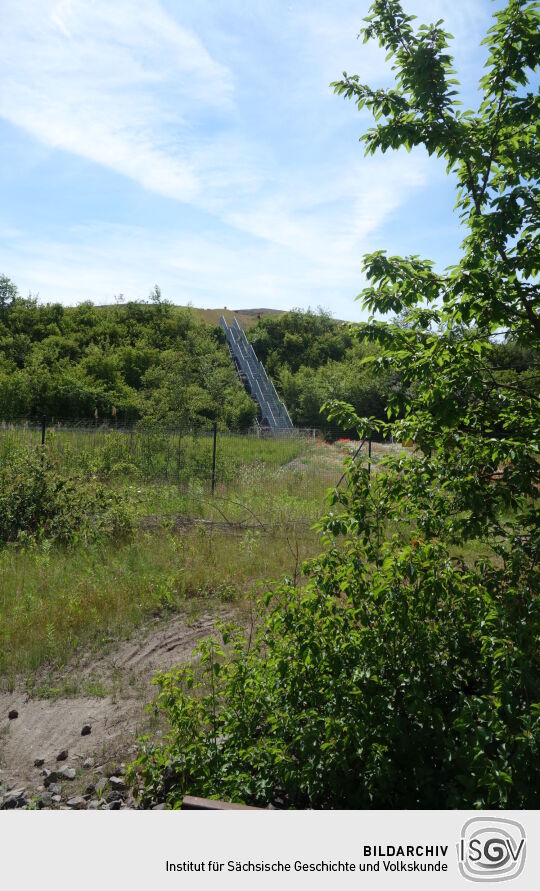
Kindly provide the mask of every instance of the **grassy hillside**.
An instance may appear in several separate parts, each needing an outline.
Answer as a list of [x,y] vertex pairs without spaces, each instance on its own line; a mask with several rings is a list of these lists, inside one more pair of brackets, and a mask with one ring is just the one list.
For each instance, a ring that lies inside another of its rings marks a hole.
[[232,309],[225,307],[218,309],[203,309],[195,307],[190,307],[196,317],[209,324],[215,325],[219,323],[220,316],[224,316],[229,325],[235,316],[243,328],[247,330],[258,323],[261,319],[270,317],[278,317],[284,314],[284,311],[280,310],[266,308],[244,309]]

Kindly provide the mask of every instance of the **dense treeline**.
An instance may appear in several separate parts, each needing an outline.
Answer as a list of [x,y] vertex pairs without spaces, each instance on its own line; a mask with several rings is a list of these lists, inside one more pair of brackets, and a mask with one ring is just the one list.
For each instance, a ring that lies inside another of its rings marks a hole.
[[351,325],[337,321],[326,313],[291,311],[276,317],[264,317],[247,334],[257,354],[273,378],[284,399],[293,420],[298,426],[325,427],[325,421],[320,412],[321,406],[331,398],[351,403],[361,416],[385,417],[388,388],[393,384],[390,375],[376,377],[370,367],[362,364],[365,357],[382,355],[379,347],[359,339]]
[[[163,299],[157,287],[148,301],[99,306],[86,302],[74,307],[38,303],[34,297],[23,298],[7,277],[0,279],[0,418],[46,417],[60,419],[117,419],[117,423],[136,420],[170,426],[202,426],[215,420],[230,428],[246,429],[256,416],[256,407],[236,377],[220,328],[200,320],[192,310],[174,306]],[[349,327],[322,313],[292,311],[275,318],[264,318],[248,334],[285,401],[296,426],[325,426],[319,410],[327,398],[339,398],[351,402],[360,413],[382,416],[385,405],[384,388],[360,362],[375,347],[357,342]]]
[[[192,309],[177,307],[164,300],[156,286],[148,301],[99,306],[86,302],[74,307],[38,303],[34,297],[22,298],[9,278],[0,277],[0,418],[99,419],[115,418],[117,423],[136,421],[170,427],[203,427],[214,421],[230,429],[248,429],[258,412],[237,378],[220,328],[200,320]],[[382,356],[382,346],[362,340],[351,325],[337,321],[325,313],[293,311],[262,318],[247,334],[286,404],[296,426],[327,428],[320,406],[331,399],[350,403],[358,415],[384,419],[388,398],[400,388],[399,379],[389,372],[375,374],[365,358]],[[532,357],[516,343],[501,343],[495,350],[493,372],[504,379],[511,377],[533,390],[538,384]]]
[[[276,317],[264,317],[247,334],[257,354],[272,376],[286,403],[292,418],[298,426],[325,427],[326,422],[320,413],[321,405],[333,399],[349,403],[359,416],[386,419],[388,400],[401,394],[401,404],[413,397],[418,386],[405,388],[399,375],[379,367],[375,374],[372,364],[364,360],[381,358],[391,345],[384,349],[380,344],[363,339],[355,326],[337,321],[325,313],[291,311]],[[540,384],[536,355],[533,350],[502,333],[492,341],[490,360],[484,370],[491,377],[494,394],[504,384],[532,397],[537,394]],[[455,339],[483,339],[482,333],[455,326]],[[393,317],[395,329],[408,329],[406,313]]]
[[135,302],[99,307],[87,302],[69,308],[58,304],[38,304],[34,298],[21,298],[10,281],[4,278],[0,283],[3,296],[0,300],[0,416],[4,418],[28,417],[71,418],[116,418],[119,422],[137,420],[171,426],[202,426],[215,419],[231,428],[246,428],[256,415],[256,408],[238,380],[232,366],[219,328],[201,323],[190,310],[175,307],[163,300],[157,287],[149,303]]

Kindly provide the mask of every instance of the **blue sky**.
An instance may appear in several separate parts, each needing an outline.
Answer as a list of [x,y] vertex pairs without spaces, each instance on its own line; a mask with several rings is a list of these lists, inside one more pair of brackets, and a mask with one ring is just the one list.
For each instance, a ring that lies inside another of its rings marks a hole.
[[[420,150],[366,159],[358,139],[370,123],[370,116],[334,95],[328,84],[346,70],[376,87],[391,84],[391,71],[382,51],[355,39],[369,8],[369,0],[301,0],[289,3],[275,0],[2,0],[3,49],[0,65],[0,272],[43,300],[113,302],[116,294],[132,300],[146,297],[156,282],[174,303],[211,307],[325,307],[338,318],[359,319],[363,313],[353,297],[362,289],[361,256],[377,248],[429,256],[442,267],[456,259],[460,235],[453,209],[456,195],[440,161]],[[454,52],[466,104],[475,106],[485,51],[479,47],[495,7],[486,0],[406,0],[405,9],[427,23],[442,17],[455,37]]]

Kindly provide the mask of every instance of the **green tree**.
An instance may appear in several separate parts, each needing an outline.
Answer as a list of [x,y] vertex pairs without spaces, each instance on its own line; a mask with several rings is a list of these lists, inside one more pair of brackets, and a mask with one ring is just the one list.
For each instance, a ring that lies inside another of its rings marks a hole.
[[[483,98],[476,112],[460,110],[447,38],[440,22],[413,30],[412,20],[395,0],[376,0],[364,31],[364,39],[376,38],[395,60],[396,90],[373,90],[348,75],[334,85],[335,91],[369,107],[378,122],[363,138],[367,152],[420,145],[446,159],[448,171],[457,177],[460,219],[467,232],[460,261],[442,274],[435,271],[433,262],[416,257],[389,257],[379,250],[363,260],[369,286],[361,296],[367,309],[400,314],[401,325],[370,322],[362,332],[386,347],[384,363],[402,383],[390,401],[390,415],[401,417],[400,434],[416,439],[437,458],[421,467],[436,483],[442,471],[447,499],[454,509],[441,515],[441,522],[457,524],[460,537],[482,533],[491,546],[501,538],[506,552],[527,539],[528,566],[533,555],[537,515],[533,497],[538,479],[538,402],[529,386],[522,387],[518,378],[499,374],[497,341],[503,336],[530,350],[531,369],[538,369],[540,326],[538,290],[539,228],[538,153],[535,145],[540,98],[528,89],[530,72],[536,67],[540,45],[538,5],[524,0],[512,0],[495,15],[495,22],[484,42],[488,49],[487,72],[480,82]],[[493,476],[501,467],[499,485],[493,485]]]
[[234,428],[248,428],[256,413],[256,407],[247,395],[232,366],[220,328],[199,322],[191,311],[174,306],[163,298],[157,285],[150,296],[150,303],[130,303],[97,307],[88,302],[70,308],[56,304],[39,304],[35,298],[21,298],[8,278],[3,278],[4,311],[0,311],[0,418],[46,417],[58,419],[80,418],[93,419],[96,408],[100,419],[110,419],[113,415],[120,421],[140,419],[143,423],[176,427],[208,425],[214,419]]
[[17,286],[8,278],[4,275],[0,275],[0,313],[4,314],[9,307],[14,303],[18,296]]
[[302,366],[316,368],[324,364],[329,360],[342,360],[348,348],[352,345],[353,340],[348,326],[334,319],[322,310],[317,312],[293,310],[278,316],[264,317],[248,332],[248,336],[259,358],[267,368],[268,372],[277,376],[283,368],[287,367],[294,373]]
[[310,580],[302,592],[287,582],[266,597],[255,636],[223,629],[223,640],[233,651],[227,658],[218,638],[201,646],[202,681],[189,667],[160,677],[160,704],[171,720],[172,736],[163,749],[145,743],[137,765],[144,778],[144,801],[165,800],[174,806],[188,792],[284,806],[353,807],[538,807],[540,783],[539,542],[539,415],[536,390],[497,367],[498,341],[505,335],[538,366],[538,155],[535,143],[539,101],[527,86],[539,56],[539,15],[535,3],[511,0],[499,11],[485,41],[489,55],[477,112],[460,110],[446,33],[440,23],[415,29],[397,0],[376,0],[362,34],[378,40],[394,61],[396,89],[375,90],[348,76],[334,85],[336,92],[372,109],[377,124],[364,137],[368,152],[422,145],[445,160],[458,185],[458,208],[466,233],[460,262],[442,274],[420,257],[389,257],[381,250],[364,259],[369,284],[362,296],[367,309],[399,314],[399,324],[370,321],[361,333],[381,343],[385,353],[372,363],[373,370],[391,371],[399,384],[389,393],[389,420],[359,418],[350,404],[334,402],[329,415],[363,433],[373,429],[416,440],[417,449],[389,458],[375,477],[360,463],[348,463],[348,486],[333,493],[331,510],[322,525],[325,553],[305,568]]

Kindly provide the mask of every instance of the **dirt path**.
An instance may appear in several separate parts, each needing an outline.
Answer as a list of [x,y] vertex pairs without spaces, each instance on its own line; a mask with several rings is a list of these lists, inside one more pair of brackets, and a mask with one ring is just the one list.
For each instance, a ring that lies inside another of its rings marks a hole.
[[[101,774],[121,773],[120,764],[134,755],[136,736],[151,729],[158,736],[161,731],[144,706],[155,697],[156,691],[150,681],[157,671],[166,670],[189,659],[196,643],[213,630],[217,621],[227,615],[201,614],[194,621],[180,614],[165,622],[159,621],[125,641],[121,641],[105,654],[89,656],[67,667],[54,678],[54,687],[61,690],[78,689],[80,694],[50,698],[30,697],[22,682],[13,692],[0,693],[0,804],[10,790],[24,788],[28,801],[43,792],[43,769],[55,770],[62,766],[56,760],[58,754],[66,749],[69,757],[62,763],[75,769],[77,778],[62,787],[62,800],[80,793]],[[81,731],[84,724],[90,725],[91,733],[82,736]],[[18,711],[18,717],[12,720],[8,717],[11,710]],[[44,765],[38,768],[34,766],[35,759],[43,759]],[[99,696],[87,695],[92,689],[100,692]]]

